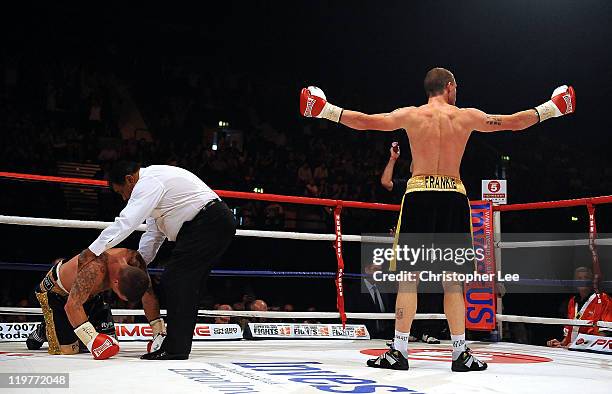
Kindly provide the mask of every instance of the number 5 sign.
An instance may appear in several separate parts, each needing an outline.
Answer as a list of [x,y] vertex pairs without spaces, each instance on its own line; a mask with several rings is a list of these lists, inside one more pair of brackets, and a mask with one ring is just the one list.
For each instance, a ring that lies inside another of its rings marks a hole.
[[496,204],[507,204],[507,180],[482,180],[482,188],[481,193],[482,200],[489,200]]

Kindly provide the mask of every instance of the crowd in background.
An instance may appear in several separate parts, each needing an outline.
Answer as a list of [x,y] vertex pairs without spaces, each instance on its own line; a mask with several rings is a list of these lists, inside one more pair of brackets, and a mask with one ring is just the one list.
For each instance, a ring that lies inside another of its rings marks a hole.
[[[0,167],[4,170],[51,174],[57,171],[57,163],[66,161],[105,164],[118,158],[134,160],[146,164],[175,164],[195,172],[214,188],[249,191],[258,188],[274,193],[366,201],[386,201],[388,197],[379,186],[379,178],[387,159],[388,146],[392,140],[408,143],[400,132],[388,134],[356,132],[324,122],[304,120],[297,115],[297,101],[275,100],[275,88],[267,82],[228,72],[221,75],[198,71],[198,64],[176,60],[143,65],[134,60],[131,69],[145,68],[131,73],[68,60],[28,63],[28,59],[16,58],[3,65],[4,79],[0,100]],[[474,195],[478,195],[480,178],[509,178],[511,189],[510,200],[516,202],[543,199],[570,198],[601,194],[612,187],[612,170],[605,165],[606,156],[600,153],[606,147],[594,144],[588,152],[547,133],[535,132],[500,136],[497,141],[475,137],[467,150],[462,166],[462,176]],[[410,161],[408,146],[404,146],[399,172],[407,175]],[[280,109],[293,108],[291,112],[275,118],[268,102],[277,102]],[[261,85],[265,85],[267,99],[262,99]],[[535,187],[539,196],[530,193]]]

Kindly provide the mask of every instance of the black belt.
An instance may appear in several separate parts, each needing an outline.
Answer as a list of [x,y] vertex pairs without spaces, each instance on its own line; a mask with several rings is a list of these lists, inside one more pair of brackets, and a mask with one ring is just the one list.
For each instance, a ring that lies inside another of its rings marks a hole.
[[204,216],[205,211],[215,205],[217,203],[221,202],[222,200],[218,198],[217,198],[207,202],[200,211],[196,214],[194,218],[184,223],[183,226],[194,221],[201,220]]
[[211,200],[205,204],[203,208],[202,207],[201,212],[205,211],[207,209],[217,203],[222,201],[221,199],[217,198],[212,200]]

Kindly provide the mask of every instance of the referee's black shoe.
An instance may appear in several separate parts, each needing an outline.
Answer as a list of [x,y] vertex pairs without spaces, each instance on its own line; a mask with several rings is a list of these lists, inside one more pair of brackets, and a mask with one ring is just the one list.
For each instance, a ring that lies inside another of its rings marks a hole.
[[142,355],[139,359],[148,360],[185,360],[189,358],[189,354],[178,354],[168,353],[166,350],[160,349],[159,350],[149,353]]

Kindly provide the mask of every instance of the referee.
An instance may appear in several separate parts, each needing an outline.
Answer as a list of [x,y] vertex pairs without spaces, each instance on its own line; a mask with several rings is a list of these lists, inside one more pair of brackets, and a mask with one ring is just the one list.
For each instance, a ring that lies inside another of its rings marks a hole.
[[193,332],[195,328],[200,285],[210,272],[213,264],[220,258],[231,242],[236,230],[234,216],[225,203],[199,178],[187,170],[172,166],[157,165],[141,168],[137,163],[120,161],[113,166],[109,175],[109,182],[113,190],[122,196],[128,203],[112,224],[104,230],[92,244],[79,255],[79,268],[124,240],[142,223],[146,221],[146,231],[141,237],[138,251],[147,264],[153,260],[165,239],[176,242],[170,259],[162,275],[162,284],[167,298],[167,335],[159,350],[145,354],[140,358],[150,360],[187,359],[191,350]]

